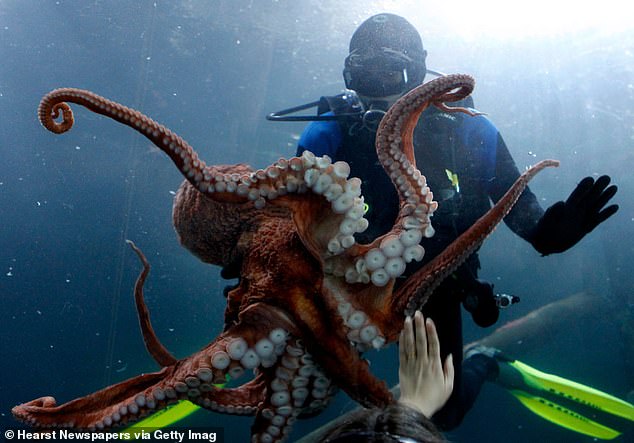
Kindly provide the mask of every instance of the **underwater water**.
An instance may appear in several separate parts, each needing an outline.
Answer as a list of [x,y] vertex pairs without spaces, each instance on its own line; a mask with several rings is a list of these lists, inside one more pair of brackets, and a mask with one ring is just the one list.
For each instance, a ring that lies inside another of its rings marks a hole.
[[[447,73],[467,73],[476,77],[475,103],[499,128],[520,169],[547,157],[561,160],[561,167],[541,173],[530,185],[544,207],[566,197],[582,177],[609,174],[618,187],[619,212],[566,254],[542,257],[502,225],[481,248],[482,277],[494,283],[498,291],[520,295],[522,302],[503,312],[499,324],[523,317],[539,307],[579,292],[591,292],[622,315],[634,307],[634,68],[634,28],[616,21],[599,27],[583,26],[573,12],[562,14],[553,30],[551,16],[524,25],[523,33],[511,34],[516,13],[490,8],[491,28],[474,26],[465,16],[474,13],[428,2],[303,0],[145,1],[66,1],[0,0],[0,327],[0,431],[18,427],[10,412],[12,406],[49,394],[62,403],[127,378],[159,369],[144,348],[131,293],[140,265],[124,239],[133,239],[153,265],[145,292],[155,330],[166,347],[179,358],[194,353],[215,338],[222,330],[225,302],[219,268],[204,264],[179,245],[171,223],[172,199],[183,178],[166,156],[130,129],[74,105],[76,126],[61,137],[42,129],[35,114],[40,99],[47,92],[60,86],[87,89],[139,110],[183,136],[208,164],[248,163],[258,168],[293,154],[304,123],[275,123],[264,120],[267,113],[338,93],[344,88],[341,73],[350,35],[367,16],[385,11],[404,15],[420,30],[428,55],[428,67]],[[616,315],[566,323],[555,333],[516,357],[534,366],[624,398],[634,389],[633,326]],[[488,383],[462,425],[447,436],[455,442],[588,442],[594,440],[550,424],[531,413],[503,389]],[[224,426],[226,441],[248,441],[252,419],[200,411],[187,419],[187,426]],[[290,440],[295,440],[353,407],[355,403],[341,392],[320,416],[296,422]],[[393,385],[397,380],[397,355],[392,348],[370,356],[373,372]],[[490,334],[494,328],[480,329],[465,316],[465,343]],[[616,441],[634,441],[633,423],[616,420],[613,426],[626,433]]]

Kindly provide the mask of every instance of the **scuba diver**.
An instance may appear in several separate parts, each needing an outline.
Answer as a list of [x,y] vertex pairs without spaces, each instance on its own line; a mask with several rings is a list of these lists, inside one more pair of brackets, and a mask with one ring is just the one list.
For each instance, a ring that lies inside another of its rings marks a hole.
[[[297,156],[307,149],[319,156],[328,155],[335,161],[344,160],[350,165],[351,175],[361,179],[369,228],[356,236],[359,242],[367,243],[391,229],[397,214],[399,201],[393,185],[378,160],[375,148],[376,128],[386,110],[400,97],[422,83],[427,73],[426,55],[419,33],[407,20],[397,15],[384,13],[370,17],[352,34],[343,72],[347,92],[334,97],[322,97],[320,101],[270,114],[268,120],[311,120],[298,141]],[[491,207],[506,191],[520,174],[497,128],[483,115],[471,116],[461,113],[446,113],[431,105],[422,115],[414,133],[416,163],[423,166],[427,181],[439,204],[434,219],[435,236],[423,239],[426,252],[423,261],[410,263],[403,277],[397,279],[396,286],[443,250]],[[506,363],[496,352],[479,348],[462,361],[462,340],[461,304],[470,312],[475,322],[484,328],[497,322],[500,308],[518,301],[517,297],[496,294],[491,284],[478,279],[479,260],[476,252],[436,290],[423,309],[425,317],[432,318],[438,329],[443,360],[452,353],[456,370],[454,391],[446,405],[432,417],[442,431],[456,427],[473,404],[485,379],[494,380]],[[567,200],[558,202],[544,212],[534,194],[527,188],[505,220],[511,230],[530,243],[543,256],[567,250],[618,210],[618,205],[605,206],[618,190],[605,175],[595,180],[591,177],[583,178]],[[292,117],[288,114],[318,105],[318,115]],[[474,107],[470,97],[451,106]]]

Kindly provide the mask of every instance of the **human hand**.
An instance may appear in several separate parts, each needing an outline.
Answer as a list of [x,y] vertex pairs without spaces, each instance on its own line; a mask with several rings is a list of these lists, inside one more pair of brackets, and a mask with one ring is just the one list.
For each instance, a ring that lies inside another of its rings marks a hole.
[[618,205],[612,205],[605,207],[609,200],[617,193],[617,186],[613,185],[609,186],[610,176],[604,175],[595,180],[591,177],[585,177],[576,187],[565,202],[559,201],[548,208],[540,220],[530,241],[538,252],[544,255],[565,251],[574,245],[598,225],[618,211]]
[[405,320],[404,327],[400,334],[399,359],[400,363],[399,376],[401,396],[399,402],[419,410],[427,417],[430,417],[446,403],[453,389],[454,371],[452,355],[447,356],[443,367],[440,356],[440,346],[435,326],[432,320],[428,318],[426,322],[420,310],[415,312],[414,319],[408,316]]

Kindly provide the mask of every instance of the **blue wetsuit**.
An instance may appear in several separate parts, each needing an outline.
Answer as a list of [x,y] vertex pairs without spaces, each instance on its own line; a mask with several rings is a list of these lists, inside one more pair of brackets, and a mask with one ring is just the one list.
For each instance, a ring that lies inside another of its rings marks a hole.
[[[439,206],[431,221],[436,233],[432,238],[421,240],[426,252],[423,261],[409,264],[404,278],[417,270],[443,250],[491,207],[493,201],[498,201],[520,174],[503,140],[495,126],[484,116],[471,117],[463,113],[445,113],[431,106],[424,112],[414,133],[414,143],[417,166],[425,176]],[[328,154],[333,160],[345,160],[351,165],[351,175],[362,179],[362,193],[370,208],[365,217],[369,220],[369,229],[356,237],[359,242],[366,243],[391,229],[398,211],[398,198],[394,187],[379,162],[374,147],[375,132],[352,121],[317,121],[309,124],[300,138],[297,153],[309,150],[318,155]],[[492,369],[484,359],[476,359],[478,364],[462,368],[462,329],[460,303],[476,277],[479,265],[477,252],[436,290],[422,311],[437,324],[443,358],[452,352],[456,369],[455,388],[449,401],[433,420],[444,430],[457,426],[473,403],[486,376]],[[544,212],[533,193],[527,189],[522,195],[514,208],[505,219],[506,224],[519,236],[527,240]],[[453,186],[447,175],[447,171],[457,175],[459,187]]]

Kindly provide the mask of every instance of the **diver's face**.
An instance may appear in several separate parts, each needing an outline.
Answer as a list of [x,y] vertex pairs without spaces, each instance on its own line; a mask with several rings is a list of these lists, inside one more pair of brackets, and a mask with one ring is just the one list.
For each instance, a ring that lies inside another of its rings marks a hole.
[[371,60],[365,65],[363,71],[358,71],[358,79],[356,91],[367,110],[378,110],[387,111],[405,92],[407,83],[406,70],[401,70],[387,69],[381,62],[381,60]]
[[407,74],[405,69],[399,71],[391,70],[387,70],[383,67],[379,65],[371,65],[364,68],[364,70],[357,72],[356,85],[356,90],[358,94],[370,97],[384,97],[401,94],[406,90],[407,80]]
[[383,97],[401,94],[407,90],[409,82],[408,69],[414,61],[401,52],[387,48],[368,48],[364,50],[353,50],[345,60],[344,78],[349,89],[355,90],[358,94],[369,97]]

